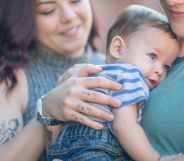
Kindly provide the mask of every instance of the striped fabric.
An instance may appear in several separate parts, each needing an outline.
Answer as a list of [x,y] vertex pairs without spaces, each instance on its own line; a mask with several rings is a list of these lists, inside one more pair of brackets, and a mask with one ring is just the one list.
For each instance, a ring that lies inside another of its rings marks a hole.
[[[118,62],[118,64],[114,64],[102,65],[102,66],[104,70],[98,75],[104,76],[112,80],[114,80],[122,84],[122,89],[118,91],[111,91],[110,94],[111,95],[121,100],[121,106],[123,107],[132,104],[142,103],[148,99],[149,95],[149,88],[148,88],[146,80],[145,80],[143,75],[138,67],[134,65],[123,63],[119,64]],[[107,93],[107,91],[101,89],[100,91],[104,93]]]

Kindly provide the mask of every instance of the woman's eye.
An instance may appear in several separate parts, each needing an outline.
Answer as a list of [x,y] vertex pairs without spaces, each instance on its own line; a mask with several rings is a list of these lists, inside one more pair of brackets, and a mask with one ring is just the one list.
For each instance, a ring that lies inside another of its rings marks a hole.
[[45,15],[49,15],[53,13],[54,11],[54,9],[49,10],[40,12],[40,14]]
[[148,54],[149,56],[152,60],[156,60],[157,59],[157,55],[154,53],[150,53]]
[[37,10],[39,14],[46,15],[52,14],[55,10],[56,9],[54,5],[50,4],[42,4],[38,6]]

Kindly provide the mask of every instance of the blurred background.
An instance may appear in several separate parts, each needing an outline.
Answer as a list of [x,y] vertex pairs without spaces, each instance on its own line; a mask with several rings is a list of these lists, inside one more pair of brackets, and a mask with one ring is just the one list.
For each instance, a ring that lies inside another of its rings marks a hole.
[[163,12],[161,7],[160,4],[159,0],[91,0],[92,2],[93,7],[95,16],[96,25],[98,29],[99,33],[94,40],[94,43],[98,50],[101,52],[105,53],[106,39],[107,32],[109,28],[112,24],[116,18],[117,16],[122,10],[125,7],[132,4],[139,4],[147,6],[156,10],[160,12]]

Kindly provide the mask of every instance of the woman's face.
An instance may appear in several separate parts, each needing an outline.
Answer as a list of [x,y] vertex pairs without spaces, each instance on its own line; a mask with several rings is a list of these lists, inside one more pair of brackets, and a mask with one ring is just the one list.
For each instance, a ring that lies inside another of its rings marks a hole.
[[67,55],[71,57],[76,57],[82,54],[88,39],[89,34],[91,30],[92,22],[92,16],[91,5],[89,0],[37,0],[37,12],[36,16],[37,30],[37,37],[39,42],[50,49],[59,54],[63,55]]
[[183,38],[184,38],[184,0],[160,0],[161,3],[170,21],[171,25],[171,26],[173,30],[178,36],[178,37]]

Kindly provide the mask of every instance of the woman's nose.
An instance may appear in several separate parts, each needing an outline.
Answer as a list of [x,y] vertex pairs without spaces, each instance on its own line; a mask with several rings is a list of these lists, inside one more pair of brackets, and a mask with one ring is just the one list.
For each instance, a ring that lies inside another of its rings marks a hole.
[[64,6],[61,10],[61,18],[60,19],[62,23],[66,23],[66,22],[70,21],[75,18],[76,14],[74,9],[73,9],[69,6]]

